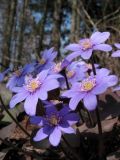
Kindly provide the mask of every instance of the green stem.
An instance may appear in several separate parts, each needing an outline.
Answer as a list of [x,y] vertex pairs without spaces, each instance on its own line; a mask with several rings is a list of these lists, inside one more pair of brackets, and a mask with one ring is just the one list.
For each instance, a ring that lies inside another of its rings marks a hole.
[[9,111],[7,107],[5,105],[3,101],[1,96],[0,95],[0,100],[3,107],[6,112],[17,125],[29,138],[30,136],[30,135],[19,123],[13,116]]

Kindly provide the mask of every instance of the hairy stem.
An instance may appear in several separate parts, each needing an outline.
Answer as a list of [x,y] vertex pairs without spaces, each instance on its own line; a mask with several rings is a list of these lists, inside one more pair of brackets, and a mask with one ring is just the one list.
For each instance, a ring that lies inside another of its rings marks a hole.
[[[102,133],[102,127],[100,117],[99,110],[97,106],[95,112],[96,114],[98,127],[99,137],[99,154],[98,152],[99,156],[99,160],[104,160],[105,159],[104,155],[105,157],[104,152],[104,147]],[[96,75],[96,69],[94,63],[94,59],[93,54],[91,58],[92,68],[94,75]],[[98,96],[97,99],[98,101]]]
[[70,87],[69,84],[65,70],[64,68],[63,73],[63,75],[65,79],[67,88],[69,91]]
[[78,110],[80,117],[81,122],[84,123],[85,122],[81,111],[80,106],[78,106]]
[[91,127],[95,126],[94,125],[94,122],[89,111],[86,109],[85,111],[87,112],[88,118],[89,118]]
[[[70,151],[71,149],[73,156],[77,159],[75,160],[79,160],[79,157],[78,156],[68,142],[63,135],[62,137],[65,143],[68,147],[69,149],[70,147]],[[69,91],[70,87],[69,84],[65,70],[63,70],[63,75],[65,79],[67,88]],[[81,112],[81,111],[80,110],[80,112]]]
[[6,112],[17,125],[29,138],[30,136],[30,135],[19,123],[9,111],[7,107],[5,105],[3,101],[1,96],[0,95],[0,100],[3,107]]
[[[99,111],[97,107],[95,111],[96,113],[98,126],[99,134],[102,134],[102,127],[100,119]],[[93,54],[91,58],[92,66],[92,67],[94,75],[96,75],[96,69],[95,68]],[[98,100],[98,97],[97,98]]]

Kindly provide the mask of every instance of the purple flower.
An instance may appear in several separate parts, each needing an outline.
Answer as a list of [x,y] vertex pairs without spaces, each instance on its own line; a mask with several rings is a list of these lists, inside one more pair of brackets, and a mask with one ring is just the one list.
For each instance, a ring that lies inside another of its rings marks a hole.
[[41,127],[38,131],[35,137],[34,136],[34,141],[40,141],[48,137],[50,142],[53,146],[57,146],[60,142],[62,134],[65,133],[70,134],[75,133],[75,130],[70,126],[76,123],[79,119],[79,116],[75,113],[70,113],[70,111],[68,107],[66,106],[59,111],[57,111],[55,107],[50,107],[46,109],[46,115],[44,117],[40,117],[36,116],[31,118],[31,123],[36,124],[37,124]]
[[110,71],[107,69],[103,68],[103,69],[98,70],[96,76],[92,75],[87,78],[84,79],[81,83],[77,83],[73,84],[72,88],[69,90],[65,92],[61,95],[70,98],[71,98],[69,104],[70,109],[75,110],[78,104],[81,100],[83,100],[84,106],[89,110],[94,110],[96,108],[97,104],[97,100],[96,95],[98,95],[105,92],[106,91],[108,87],[114,86],[117,82],[118,80],[117,76],[111,75],[109,75]]
[[[80,65],[80,63],[75,61],[76,62],[73,62],[69,65],[67,66],[66,71],[66,75],[69,83],[72,84],[76,82],[77,81],[81,81],[84,77],[85,79],[86,75],[87,67],[84,65]],[[65,79],[61,79],[61,88],[66,88],[66,84]]]
[[[86,63],[87,72],[88,71],[92,71],[93,69],[92,70],[92,65],[90,63]],[[98,68],[99,70],[99,64],[94,64],[94,65],[97,71]]]
[[65,60],[64,58],[61,64],[61,68],[64,69],[69,65],[70,65],[72,61],[69,61],[69,60],[65,58]]
[[18,87],[14,88],[14,92],[18,93],[14,96],[12,98],[10,102],[10,108],[12,108],[18,103],[24,100],[25,100],[24,106],[25,112],[29,115],[35,115],[36,111],[36,107],[37,105],[38,99],[42,100],[46,100],[48,97],[48,91],[52,90],[59,87],[59,83],[58,82],[54,77],[55,76],[48,75],[49,70],[44,70],[38,74],[36,78],[34,78],[31,76],[26,77],[25,80],[25,85],[24,83],[23,87]]
[[53,106],[54,104],[50,101],[45,101],[47,100],[43,101],[42,102],[46,108],[49,107]]
[[104,52],[111,51],[112,49],[112,47],[110,45],[103,43],[109,38],[110,34],[109,32],[96,32],[92,34],[90,38],[85,38],[80,40],[78,44],[76,43],[71,44],[66,47],[66,49],[72,51],[72,54],[69,55],[65,58],[69,60],[67,61],[71,61],[75,58],[79,56],[80,56],[84,59],[89,59],[91,56],[93,51],[95,50],[106,51]]
[[63,68],[62,69],[62,64],[63,63],[59,62],[57,63],[56,63],[51,67],[50,72],[52,74],[56,74],[61,72]]
[[63,102],[58,100],[51,100],[49,101],[42,101],[43,105],[44,103],[45,108],[53,106],[56,106],[58,104],[63,104]]
[[118,86],[114,88],[113,91],[119,91],[120,90],[120,86]]
[[53,63],[55,64],[50,68],[50,72],[51,74],[55,74],[59,73],[65,69],[65,68],[71,64],[71,62],[66,59],[63,59],[63,60],[57,63]]
[[112,53],[112,57],[120,57],[120,43],[115,43],[115,47],[119,48],[118,49],[118,50]]
[[79,65],[79,62],[73,62],[66,68],[67,74],[66,73],[68,80],[71,84],[77,81],[81,81],[82,79],[86,77],[86,71],[83,65]]
[[[77,66],[81,68],[81,69],[85,74],[85,71],[87,76],[89,74],[87,73],[92,71],[92,64],[88,63],[87,63],[84,61],[78,61]],[[97,71],[98,67],[99,69],[99,64],[94,64],[94,65]]]
[[0,73],[0,81],[1,83],[4,79],[5,75],[9,73],[10,71],[9,67],[8,70],[7,68],[4,72]]
[[52,67],[54,64],[53,60],[56,58],[57,54],[57,52],[53,50],[55,49],[53,48],[49,48],[51,49],[47,49],[43,51],[42,56],[38,63],[37,64],[36,69],[38,73],[44,69],[48,69]]
[[22,68],[20,68],[14,72],[12,76],[9,80],[6,86],[8,87],[6,88],[10,88],[8,89],[12,90],[12,88],[17,87],[15,86],[19,87],[23,85],[24,84],[24,80],[26,75],[33,72],[34,70],[34,65],[32,64],[27,64]]

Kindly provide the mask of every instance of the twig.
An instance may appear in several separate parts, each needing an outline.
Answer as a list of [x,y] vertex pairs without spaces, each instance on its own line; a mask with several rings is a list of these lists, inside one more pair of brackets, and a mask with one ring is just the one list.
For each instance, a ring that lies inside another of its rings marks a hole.
[[115,31],[116,32],[120,35],[120,30],[115,27],[111,26],[107,26],[104,28],[109,28]]
[[23,149],[18,147],[18,146],[15,145],[10,142],[7,141],[2,139],[1,137],[0,140],[0,141],[7,146],[12,148],[14,150],[18,150],[16,151],[23,152],[25,154],[29,155],[36,158],[42,157],[42,155],[35,151],[36,150],[28,151]]
[[80,1],[82,9],[85,15],[88,19],[90,24],[92,25],[95,30],[97,30],[96,24],[95,24],[90,16],[84,7],[83,3],[81,2],[83,1]]
[[98,21],[97,21],[95,25],[97,26],[99,24],[104,20],[105,20],[110,17],[116,14],[120,11],[120,6],[117,10],[105,16],[101,19]]

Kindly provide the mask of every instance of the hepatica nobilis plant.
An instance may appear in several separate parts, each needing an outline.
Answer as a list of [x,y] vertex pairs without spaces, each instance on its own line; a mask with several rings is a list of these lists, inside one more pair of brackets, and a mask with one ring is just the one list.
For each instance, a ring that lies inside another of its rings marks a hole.
[[[95,110],[98,117],[98,103],[99,95],[103,94],[107,89],[115,86],[118,82],[118,76],[111,74],[110,70],[106,68],[101,68],[99,64],[94,64],[94,52],[99,51],[98,54],[106,54],[106,52],[112,51],[112,46],[105,42],[109,39],[110,33],[108,32],[95,32],[88,38],[80,39],[78,43],[72,43],[65,47],[65,50],[69,53],[66,57],[60,61],[56,61],[57,52],[53,48],[47,49],[40,54],[40,58],[30,64],[26,64],[25,66],[19,68],[13,72],[8,69],[0,74],[1,82],[8,73],[10,76],[6,86],[13,94],[9,106],[12,110],[17,104],[21,104],[25,112],[30,118],[30,123],[34,125],[39,128],[33,137],[33,141],[42,141],[45,139],[49,140],[50,144],[54,146],[61,145],[61,142],[65,141],[66,143],[65,136],[67,134],[74,134],[75,136],[78,131],[76,124],[80,124],[82,112],[80,114],[81,104],[83,110],[89,112]],[[116,42],[115,47],[119,49],[112,52],[112,57],[120,57],[120,44]],[[99,120],[98,124],[98,128],[99,132],[102,132],[101,123]],[[119,90],[120,87],[117,87],[113,90]]]

